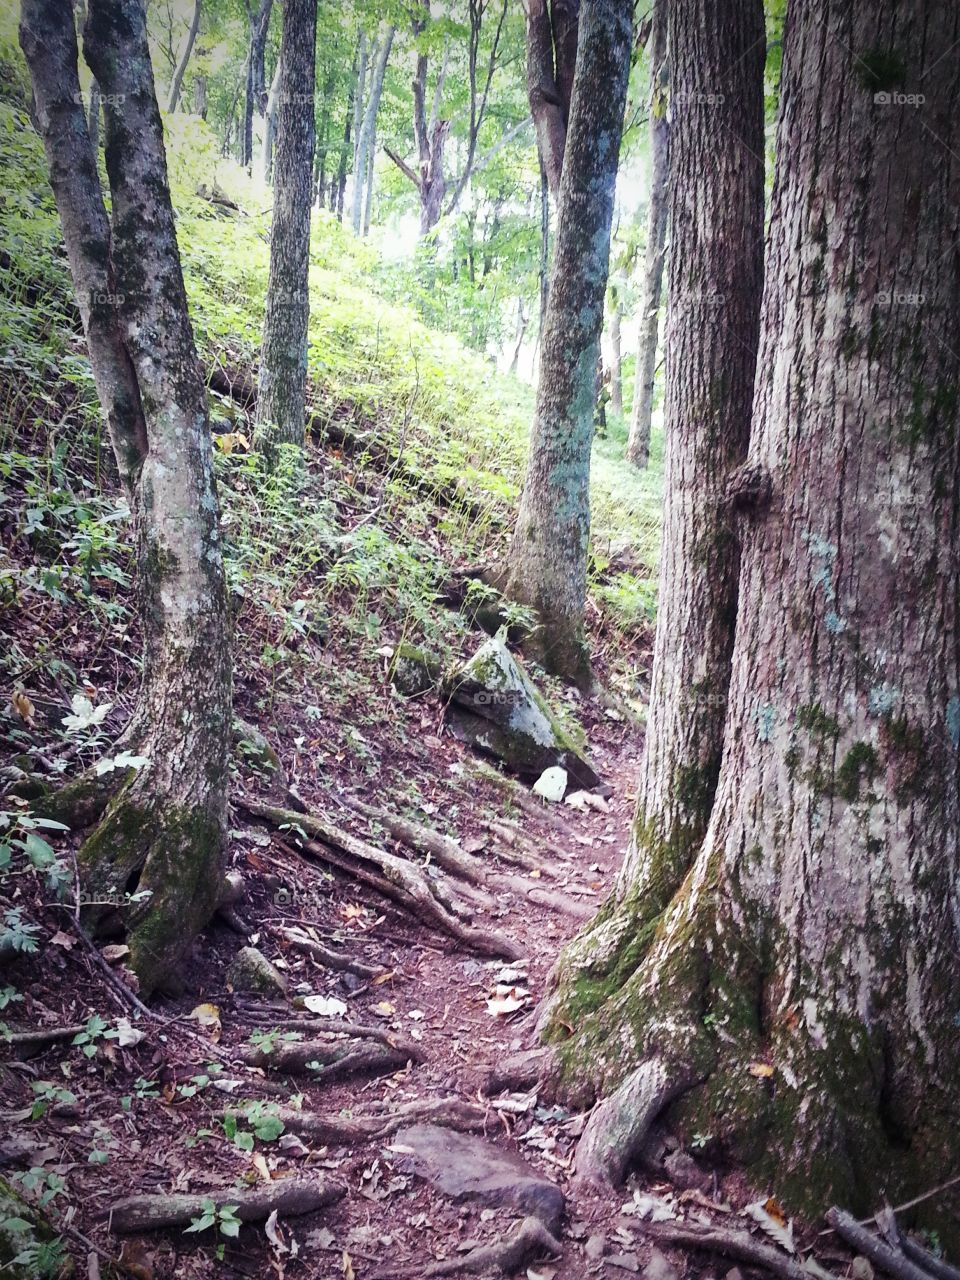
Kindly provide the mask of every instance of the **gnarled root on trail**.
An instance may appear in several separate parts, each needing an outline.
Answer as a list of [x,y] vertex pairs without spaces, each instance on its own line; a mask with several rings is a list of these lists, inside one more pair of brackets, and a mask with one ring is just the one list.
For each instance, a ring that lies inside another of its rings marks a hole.
[[238,1055],[241,1061],[248,1065],[290,1074],[308,1074],[317,1082],[326,1082],[359,1073],[387,1073],[403,1068],[409,1062],[423,1061],[423,1053],[419,1046],[403,1037],[390,1035],[376,1037],[363,1035],[344,1037],[331,1034],[324,1037],[310,1040],[278,1042],[269,1047],[247,1046],[240,1049]]
[[[700,1249],[767,1270],[785,1280],[810,1280],[811,1272],[788,1255],[758,1240],[746,1232],[701,1225],[693,1222],[677,1222],[644,1223],[644,1231],[657,1242]],[[818,1274],[822,1280],[832,1280],[830,1273],[820,1270]]]
[[304,933],[300,929],[286,928],[279,928],[273,931],[280,940],[296,949],[310,955],[326,968],[340,972],[347,972],[369,981],[386,971],[382,966],[371,966],[335,951]]
[[[448,886],[442,887],[439,896],[434,882],[415,864],[380,849],[338,827],[323,816],[313,813],[302,814],[244,797],[237,802],[249,813],[285,830],[287,840],[297,842],[292,846],[300,853],[307,853],[369,884],[408,910],[423,923],[432,924],[472,952],[514,960],[521,958],[523,953],[516,943],[494,930],[475,928],[459,919],[440,897],[452,901]],[[306,840],[297,831],[306,832]]]
[[692,1070],[669,1067],[663,1059],[655,1057],[645,1061],[626,1078],[615,1091],[596,1106],[584,1130],[576,1150],[576,1182],[581,1185],[617,1186],[621,1184],[629,1167],[637,1157],[655,1121],[667,1106],[697,1082]]
[[562,1253],[562,1245],[538,1218],[531,1216],[522,1220],[516,1231],[494,1244],[478,1246],[464,1254],[413,1269],[381,1271],[376,1280],[415,1280],[464,1274],[485,1274],[499,1272],[503,1275],[512,1275],[528,1263],[541,1256],[559,1257]]
[[[347,1145],[386,1138],[404,1126],[417,1123],[432,1123],[461,1132],[483,1131],[489,1115],[485,1108],[456,1098],[419,1100],[393,1107],[388,1111],[381,1109],[359,1114],[355,1111],[348,1117],[331,1115],[281,1106],[271,1111],[289,1131],[328,1145]],[[239,1119],[245,1113],[238,1111],[234,1113]]]
[[311,1213],[338,1201],[346,1194],[346,1187],[329,1178],[283,1178],[265,1186],[240,1191],[217,1187],[200,1193],[184,1194],[148,1194],[131,1196],[113,1204],[110,1211],[110,1229],[116,1234],[134,1234],[171,1227],[184,1227],[203,1215],[205,1202],[212,1201],[217,1211],[226,1205],[235,1206],[235,1216],[242,1222],[266,1220],[274,1211],[283,1216]]
[[[485,906],[493,905],[491,894],[501,891],[513,893],[554,911],[576,918],[588,919],[593,910],[590,904],[577,901],[559,892],[545,890],[515,873],[500,871],[486,866],[482,860],[467,852],[453,839],[410,820],[352,798],[349,806],[385,828],[393,838],[413,851],[427,855],[434,863],[474,888],[473,896]],[[530,869],[543,872],[546,865],[530,858],[526,864]]]

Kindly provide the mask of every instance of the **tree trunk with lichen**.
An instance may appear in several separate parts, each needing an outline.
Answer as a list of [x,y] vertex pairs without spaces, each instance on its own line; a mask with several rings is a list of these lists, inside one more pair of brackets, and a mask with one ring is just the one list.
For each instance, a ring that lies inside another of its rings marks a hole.
[[[619,1153],[640,1140],[624,1101],[639,1091],[669,1105],[680,1132],[708,1134],[789,1207],[817,1213],[833,1199],[859,1212],[924,1191],[958,1172],[960,929],[960,429],[956,383],[960,330],[960,276],[955,244],[960,84],[940,52],[960,39],[960,12],[929,0],[836,3],[788,13],[778,144],[750,461],[769,477],[769,505],[743,513],[741,585],[723,759],[710,826],[693,868],[646,938],[596,939],[591,964],[556,995],[544,1029],[557,1042],[568,1082],[614,1091],[592,1115],[582,1144],[584,1177],[616,1174]],[[956,1238],[956,1197],[945,1193],[916,1212]]]
[[589,473],[597,388],[596,374],[608,272],[612,215],[632,40],[632,7],[628,0],[586,0],[580,11],[578,55],[560,191],[557,235],[540,362],[536,408],[523,495],[509,554],[506,594],[533,609],[541,623],[528,648],[548,670],[584,686],[591,682],[590,662],[583,635],[589,520]]
[[225,586],[205,389],[191,331],[169,195],[161,124],[152,77],[143,8],[137,0],[90,0],[84,34],[84,54],[102,89],[106,122],[106,161],[112,197],[112,222],[108,222],[79,94],[77,39],[68,0],[26,0],[21,11],[21,41],[31,72],[38,116],[98,392],[134,520],[143,644],[143,675],[136,711],[119,747],[146,759],[145,766],[81,780],[59,803],[87,820],[104,819],[78,851],[84,922],[95,931],[122,925],[145,993],[174,971],[185,949],[214,911],[222,882],[231,691]]
[[303,445],[306,405],[309,252],[313,186],[315,59],[317,0],[288,0],[283,9],[283,28],[278,77],[277,134],[270,264],[256,416],[255,440],[258,448],[272,461],[279,444]]

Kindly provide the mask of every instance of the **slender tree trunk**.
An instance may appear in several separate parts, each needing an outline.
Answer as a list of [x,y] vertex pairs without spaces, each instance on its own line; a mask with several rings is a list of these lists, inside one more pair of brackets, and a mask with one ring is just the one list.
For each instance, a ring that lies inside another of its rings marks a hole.
[[576,76],[560,193],[556,246],[541,357],[536,413],[531,433],[530,456],[517,525],[510,548],[507,590],[512,598],[533,607],[542,625],[534,641],[536,654],[547,669],[583,685],[591,682],[590,665],[583,635],[589,520],[589,481],[598,352],[608,272],[612,214],[632,39],[632,6],[628,0],[585,0],[581,10]]
[[367,170],[362,233],[363,237],[367,237],[370,230],[374,189],[376,149],[376,135],[375,131],[371,140],[367,158]]
[[[351,150],[351,134],[356,98],[360,88],[359,65],[361,46],[365,38],[361,29],[358,34],[353,66],[353,73],[345,118],[342,150],[341,148],[337,179],[335,201],[335,211],[339,221],[343,222],[348,167]],[[334,210],[334,199],[331,197],[331,209]]]
[[[585,1063],[596,1046],[596,1077],[610,1086],[639,1061],[635,1082],[658,1056],[663,1080],[676,1082],[684,1069],[700,1084],[677,1105],[671,1123],[711,1133],[790,1209],[815,1213],[832,1200],[866,1213],[883,1198],[907,1199],[960,1172],[957,992],[960,988],[960,424],[956,385],[960,330],[960,271],[956,249],[960,84],[945,52],[960,38],[960,11],[931,0],[831,0],[788,10],[777,154],[750,458],[737,489],[743,540],[739,609],[722,765],[710,825],[698,858],[644,955],[635,945],[599,1015],[578,1020],[586,1033],[567,1060]],[[957,1199],[925,1199],[918,1218],[957,1246]],[[595,1113],[599,1130],[616,1111],[622,1088]],[[770,1081],[751,1079],[744,1063],[770,1063]]]
[[354,232],[360,234],[363,221],[364,196],[363,175],[368,173],[368,189],[367,202],[369,206],[376,124],[388,61],[396,28],[387,23],[382,23],[379,35],[377,53],[371,68],[370,87],[357,141],[355,164],[356,179],[354,185],[351,220]]
[[253,124],[255,111],[262,115],[264,111],[266,92],[264,58],[273,0],[260,0],[259,8],[251,14],[249,55],[247,65],[247,84],[245,106],[241,163],[249,169],[253,161]]
[[[39,121],[95,378],[135,525],[144,667],[138,704],[122,743],[149,763],[73,785],[98,796],[100,813],[113,791],[106,817],[78,851],[85,924],[95,929],[107,914],[121,917],[142,990],[147,993],[172,972],[197,932],[206,924],[219,899],[224,861],[231,680],[225,585],[205,389],[190,327],[167,181],[161,120],[153,83],[143,6],[136,0],[91,0],[85,27],[84,54],[100,85],[106,109],[106,153],[114,222],[108,224],[79,92],[77,42],[69,0],[26,0],[21,11],[21,43],[31,71]],[[142,897],[133,904],[127,895],[135,888]]]
[[314,136],[315,57],[317,0],[286,0],[283,12],[283,30],[280,57],[278,127],[270,267],[259,385],[255,438],[261,451],[272,461],[278,444],[302,445],[304,435],[309,304],[308,279]]
[[621,323],[622,315],[619,291],[615,287],[612,291],[610,311],[610,334],[611,358],[609,367],[610,379],[610,402],[612,412],[619,416],[623,414],[622,362],[621,341]]
[[647,235],[638,318],[637,357],[631,418],[626,455],[629,462],[642,469],[648,465],[659,330],[659,318],[669,205],[670,125],[667,111],[668,45],[667,0],[655,0],[653,22],[650,109],[650,195],[647,219]]
[[358,53],[358,68],[355,93],[353,99],[353,109],[352,132],[353,139],[351,213],[355,205],[362,203],[362,191],[365,173],[365,168],[361,165],[359,152],[364,116],[364,104],[366,96],[366,86],[369,57],[366,34],[362,29],[359,36]]
[[194,47],[200,24],[201,16],[202,0],[195,0],[193,14],[182,52],[171,83],[166,111],[171,114],[176,111],[182,89],[185,73]]
[[95,157],[99,151],[100,139],[101,95],[98,82],[94,79],[91,85],[87,122],[88,129],[92,150]]
[[192,107],[193,113],[206,121],[208,112],[208,80],[206,74],[198,74],[195,78],[193,84],[193,96]]
[[262,158],[262,176],[265,184],[269,184],[272,177],[274,144],[278,107],[278,100],[280,89],[281,62],[279,58],[271,84],[264,116],[264,132]]

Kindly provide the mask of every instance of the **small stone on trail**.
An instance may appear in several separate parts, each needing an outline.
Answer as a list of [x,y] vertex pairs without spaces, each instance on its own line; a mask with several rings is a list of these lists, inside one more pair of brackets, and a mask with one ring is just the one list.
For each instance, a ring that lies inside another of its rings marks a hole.
[[600,1232],[592,1235],[588,1238],[584,1247],[584,1251],[588,1260],[595,1261],[603,1257],[607,1247],[607,1243],[606,1236]]
[[559,1187],[542,1177],[516,1153],[504,1151],[480,1138],[454,1132],[441,1126],[422,1124],[399,1130],[390,1149],[399,1156],[398,1163],[408,1163],[413,1170],[453,1200],[474,1200],[493,1207],[509,1206],[539,1218],[551,1232],[556,1234],[566,1201]]
[[644,1269],[644,1280],[678,1280],[677,1271],[665,1256],[657,1249],[653,1247],[649,1260]]
[[620,1269],[628,1272],[635,1273],[639,1272],[639,1261],[635,1253],[631,1252],[617,1255],[612,1255],[606,1258],[606,1265]]
[[725,1274],[725,1280],[744,1280],[742,1271],[737,1267],[733,1267]]
[[542,798],[553,803],[559,803],[563,798],[567,787],[568,777],[566,770],[558,766],[553,766],[543,771],[533,787],[533,791]]
[[287,981],[276,967],[254,946],[241,947],[228,971],[227,978],[234,990],[269,994],[278,993],[287,996]]
[[711,1186],[711,1178],[697,1164],[695,1160],[686,1152],[679,1150],[668,1153],[663,1162],[664,1168],[673,1185],[683,1190],[698,1190],[704,1192]]

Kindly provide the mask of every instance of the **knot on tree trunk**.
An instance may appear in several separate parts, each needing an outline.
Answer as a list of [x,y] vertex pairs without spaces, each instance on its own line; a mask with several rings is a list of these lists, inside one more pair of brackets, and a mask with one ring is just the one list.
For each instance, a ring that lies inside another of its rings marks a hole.
[[771,502],[773,489],[772,478],[769,471],[760,464],[744,463],[730,474],[724,487],[721,501],[724,508],[732,513],[758,516],[764,514]]

